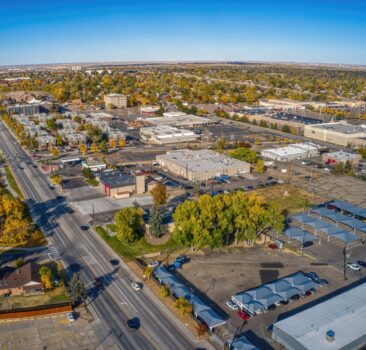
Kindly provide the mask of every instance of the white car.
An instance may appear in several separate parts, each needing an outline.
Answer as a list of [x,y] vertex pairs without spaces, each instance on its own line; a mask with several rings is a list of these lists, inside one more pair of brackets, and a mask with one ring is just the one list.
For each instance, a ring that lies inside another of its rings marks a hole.
[[228,300],[226,303],[226,304],[230,309],[235,311],[238,310],[239,307],[238,306],[233,300]]
[[142,290],[141,289],[141,285],[137,282],[131,282],[131,287],[136,291]]
[[147,264],[149,265],[146,266],[153,268],[155,268],[159,266],[160,264],[160,262],[158,261],[153,261]]
[[67,320],[71,322],[75,321],[75,319],[73,313],[74,312],[70,312],[66,314],[67,319],[69,319]]
[[356,271],[360,271],[361,269],[359,265],[355,263],[347,263],[348,268],[350,268],[352,270]]

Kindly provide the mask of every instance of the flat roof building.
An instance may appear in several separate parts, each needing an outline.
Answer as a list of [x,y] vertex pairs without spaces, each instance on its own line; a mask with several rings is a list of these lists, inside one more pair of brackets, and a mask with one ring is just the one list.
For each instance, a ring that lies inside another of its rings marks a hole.
[[162,117],[149,118],[145,119],[148,123],[157,126],[166,125],[168,126],[181,128],[188,127],[188,128],[205,126],[214,124],[214,121],[208,118],[201,117],[193,115],[189,115],[185,113],[181,112],[165,112]]
[[339,122],[337,123],[328,123],[313,125],[306,125],[304,129],[304,136],[313,139],[317,140],[331,143],[346,147],[353,146],[354,144],[359,142],[359,140],[366,137],[366,126],[359,126],[348,124],[345,122]]
[[42,105],[40,104],[30,103],[32,104],[24,104],[12,105],[7,107],[7,112],[10,114],[17,114],[34,115],[39,113],[43,111]]
[[366,282],[363,283],[329,299],[287,318],[277,322],[273,325],[272,338],[289,350],[351,350],[364,349],[366,345]]
[[126,108],[127,106],[127,96],[122,94],[111,93],[113,94],[104,95],[104,101],[107,108],[109,108],[109,106],[113,106],[117,108]]
[[154,127],[146,127],[140,129],[140,136],[143,141],[153,144],[167,144],[183,142],[195,142],[200,136],[190,130],[182,129],[177,128],[165,125],[161,125]]
[[271,159],[283,162],[292,160],[308,158],[319,155],[319,148],[317,145],[310,143],[301,143],[297,144],[293,144],[283,147],[262,150],[261,155],[262,157]]
[[340,150],[341,151],[327,153],[323,154],[322,158],[323,162],[328,164],[331,165],[335,165],[339,163],[345,163],[348,161],[350,162],[352,166],[358,166],[359,163],[362,158],[361,154],[355,153],[351,153]]
[[211,150],[187,150],[168,152],[164,155],[157,155],[156,160],[163,168],[172,173],[192,181],[204,181],[217,176],[226,175],[231,176],[242,173],[250,173],[250,164],[242,161],[237,160]]

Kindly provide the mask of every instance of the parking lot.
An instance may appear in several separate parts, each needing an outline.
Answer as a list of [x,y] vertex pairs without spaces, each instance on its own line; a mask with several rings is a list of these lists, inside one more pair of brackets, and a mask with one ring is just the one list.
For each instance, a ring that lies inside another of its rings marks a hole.
[[59,350],[65,350],[76,349],[81,350],[86,349],[104,349],[108,341],[104,344],[100,344],[97,335],[96,325],[100,321],[95,321],[91,323],[83,319],[79,318],[72,322],[68,321],[67,317],[63,314],[46,316],[26,320],[22,319],[14,320],[8,320],[0,321],[0,348],[3,350]]
[[[210,252],[192,257],[190,262],[186,264],[180,272],[193,286],[203,293],[223,312],[229,316],[227,325],[216,331],[223,338],[229,337],[229,333],[233,334],[240,328],[242,332],[254,333],[258,336],[257,343],[261,349],[272,348],[279,348],[277,344],[273,343],[267,328],[277,320],[280,315],[327,294],[357,279],[356,274],[350,274],[348,280],[344,280],[342,271],[332,266],[320,264],[314,259],[305,256],[297,256],[292,253],[278,250],[273,250],[266,248],[238,249],[216,252]],[[226,302],[232,295],[294,273],[299,271],[308,272],[314,271],[322,278],[326,278],[329,282],[329,287],[319,287],[316,294],[298,300],[286,305],[281,305],[275,310],[255,316],[243,324],[243,320],[233,311],[227,307]]]

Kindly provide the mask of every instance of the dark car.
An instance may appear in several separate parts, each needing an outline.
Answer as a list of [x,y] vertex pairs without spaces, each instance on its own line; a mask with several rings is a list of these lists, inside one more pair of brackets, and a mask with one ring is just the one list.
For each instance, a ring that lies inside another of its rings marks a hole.
[[190,260],[187,256],[183,255],[179,256],[175,259],[175,262],[181,264],[181,265],[190,261]]
[[117,259],[111,259],[110,262],[113,266],[115,266],[119,265],[119,260]]
[[99,286],[102,285],[102,278],[98,277],[96,277],[94,281],[95,286]]
[[80,228],[84,231],[88,230],[89,228],[89,226],[87,225],[81,225]]
[[303,243],[303,247],[308,247],[313,245],[313,242],[312,241],[308,241]]
[[238,311],[238,316],[244,320],[248,320],[250,319],[250,315],[246,312],[241,310],[242,311]]
[[268,248],[273,249],[278,249],[278,246],[274,243],[270,243],[269,245],[268,243]]
[[317,282],[322,286],[328,286],[329,284],[328,280],[324,279],[318,279]]
[[359,265],[363,267],[366,267],[366,262],[362,260],[358,260],[357,263]]
[[269,308],[266,308],[270,311],[272,311],[276,309],[276,305],[273,304],[267,307]]
[[135,331],[139,329],[140,327],[140,322],[138,318],[136,317],[133,318],[128,320],[127,321],[127,325],[130,330]]

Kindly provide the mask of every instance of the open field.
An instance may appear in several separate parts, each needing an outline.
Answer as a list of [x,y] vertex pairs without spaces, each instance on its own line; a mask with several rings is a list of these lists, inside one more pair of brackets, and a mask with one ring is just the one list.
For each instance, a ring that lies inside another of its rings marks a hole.
[[324,202],[325,198],[307,191],[298,187],[289,185],[277,185],[270,187],[256,190],[257,194],[264,196],[268,202],[274,202],[279,205],[280,211],[285,209],[291,212],[295,212],[303,209],[305,204],[318,204]]
[[0,310],[9,310],[16,309],[33,307],[42,305],[55,304],[70,301],[66,295],[65,287],[61,286],[54,289],[43,294],[28,296],[14,296],[8,297],[0,296]]

